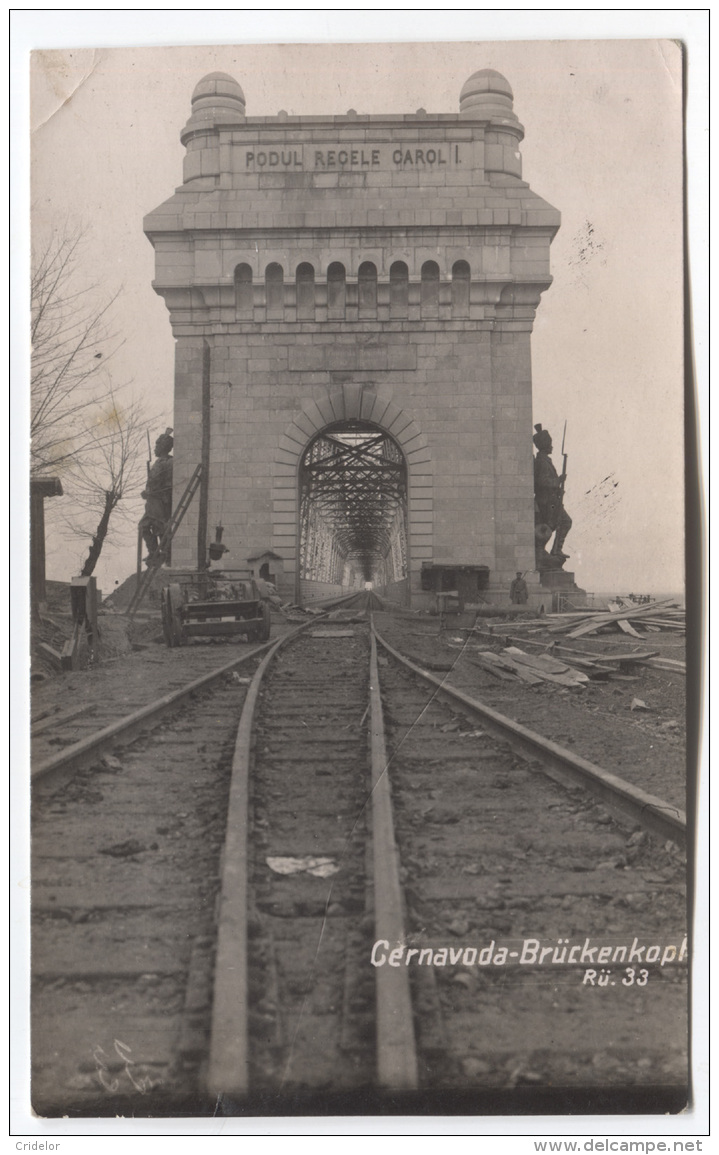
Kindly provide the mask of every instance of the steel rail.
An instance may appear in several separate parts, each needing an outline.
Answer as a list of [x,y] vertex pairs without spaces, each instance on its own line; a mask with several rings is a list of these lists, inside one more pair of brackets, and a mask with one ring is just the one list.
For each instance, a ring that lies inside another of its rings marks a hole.
[[247,934],[249,782],[254,711],[265,672],[278,651],[312,623],[307,623],[273,643],[255,673],[247,691],[237,732],[232,764],[225,841],[222,854],[221,887],[219,900],[217,945],[211,1021],[210,1048],[205,1079],[207,1092],[214,1097],[221,1095],[245,1096],[249,1088]]
[[[378,668],[376,638],[371,636],[370,686],[373,893],[374,905],[375,941],[383,940],[389,949],[406,944],[402,890],[399,873],[399,856],[395,836]],[[418,1084],[418,1069],[408,968],[389,966],[375,970],[377,1079],[380,1086],[394,1090],[415,1090]]]
[[380,635],[372,621],[372,632],[381,646],[398,662],[437,689],[437,695],[473,719],[480,719],[488,731],[507,741],[514,751],[527,760],[539,762],[544,773],[566,786],[581,786],[604,803],[609,809],[630,819],[663,838],[671,840],[686,850],[686,815],[683,810],[635,786],[496,711],[429,673],[396,650]]
[[94,760],[103,748],[119,741],[128,742],[149,725],[154,724],[186,698],[211,684],[238,666],[262,653],[275,643],[267,642],[240,656],[225,665],[202,676],[94,733],[84,738],[44,761],[31,770],[31,783],[33,787],[51,777],[55,779],[60,777],[64,771],[73,773]]
[[[275,642],[256,671],[245,698],[234,750],[222,867],[209,1054],[204,1082],[208,1095],[246,1096],[249,1090],[248,973],[247,942],[248,870],[248,807],[254,713],[264,675],[278,652],[311,623]],[[373,638],[370,665],[372,844],[374,880],[382,879],[382,886],[374,886],[375,935],[394,947],[405,941],[402,897],[397,846],[395,841],[375,643]],[[419,1083],[409,978],[406,968],[383,968],[377,971],[377,1075],[380,1086],[396,1090],[414,1089]]]
[[341,595],[329,595],[329,596],[305,600],[299,608],[306,609],[329,607],[353,600],[372,591],[359,590],[355,590],[347,594]]

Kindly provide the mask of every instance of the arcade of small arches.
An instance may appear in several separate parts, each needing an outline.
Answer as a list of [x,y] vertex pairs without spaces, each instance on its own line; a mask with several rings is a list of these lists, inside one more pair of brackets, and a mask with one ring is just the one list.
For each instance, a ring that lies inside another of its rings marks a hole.
[[396,317],[407,316],[410,306],[419,306],[421,318],[438,317],[440,305],[449,307],[452,317],[469,318],[471,270],[467,260],[453,262],[450,280],[442,279],[439,264],[433,260],[422,262],[419,281],[410,277],[408,265],[399,259],[390,265],[389,278],[379,278],[376,264],[370,260],[359,264],[356,279],[348,278],[344,263],[335,260],[328,265],[325,279],[318,279],[313,265],[306,261],[297,265],[294,281],[286,281],[283,266],[274,261],[266,266],[263,279],[256,281],[251,266],[245,262],[237,265],[234,275],[235,306],[238,319],[252,319],[256,308],[264,308],[268,319],[284,317],[287,309],[293,309],[298,320],[314,320],[316,307],[326,309],[326,318],[348,320],[353,315],[360,319],[377,317],[379,307]]

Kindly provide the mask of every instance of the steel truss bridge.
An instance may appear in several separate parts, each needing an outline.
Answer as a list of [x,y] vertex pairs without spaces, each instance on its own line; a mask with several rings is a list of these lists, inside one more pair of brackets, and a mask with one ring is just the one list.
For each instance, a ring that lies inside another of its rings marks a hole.
[[314,440],[304,454],[300,469],[300,564],[302,577],[348,584],[348,568],[356,578],[381,583],[399,580],[406,576],[407,472],[402,452],[390,435],[366,423],[351,420],[328,428]]

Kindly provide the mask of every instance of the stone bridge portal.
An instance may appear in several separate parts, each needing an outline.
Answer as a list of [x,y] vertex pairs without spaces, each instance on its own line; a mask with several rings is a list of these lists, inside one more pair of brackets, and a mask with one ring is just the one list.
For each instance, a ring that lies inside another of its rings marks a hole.
[[247,117],[242,88],[227,74],[209,74],[195,88],[190,119],[180,135],[186,149],[183,185],[143,223],[156,255],[155,289],[166,301],[176,342],[175,403],[175,493],[179,496],[198,462],[203,464],[202,487],[173,543],[173,563],[185,569],[203,564],[217,525],[223,525],[228,565],[243,566],[268,556],[282,597],[299,598],[364,586],[366,581],[413,606],[429,599],[422,573],[434,565],[487,567],[489,583],[482,596],[505,597],[514,572],[534,570],[534,541],[530,335],[541,293],[550,285],[549,249],[560,215],[521,180],[520,126],[508,82],[495,71],[477,71],[461,89],[458,114],[371,115]]

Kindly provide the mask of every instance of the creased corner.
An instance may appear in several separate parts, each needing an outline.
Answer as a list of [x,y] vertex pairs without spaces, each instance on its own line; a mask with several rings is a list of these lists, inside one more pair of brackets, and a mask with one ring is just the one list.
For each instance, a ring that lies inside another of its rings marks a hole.
[[31,62],[32,89],[31,110],[31,135],[35,134],[46,125],[66,106],[88,81],[101,62],[103,54],[99,49],[82,49],[70,51],[57,51],[37,50],[32,53]]
[[659,40],[657,43],[659,56],[675,92],[681,91],[681,72],[683,60],[683,51],[681,42],[676,40]]

